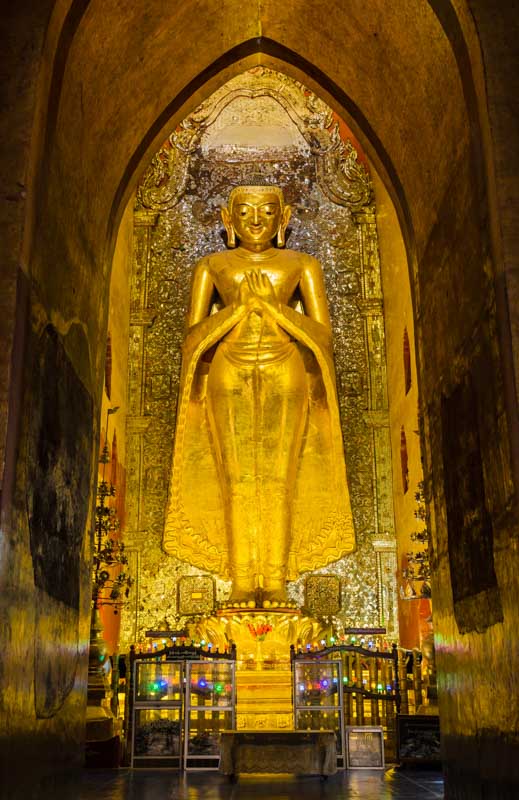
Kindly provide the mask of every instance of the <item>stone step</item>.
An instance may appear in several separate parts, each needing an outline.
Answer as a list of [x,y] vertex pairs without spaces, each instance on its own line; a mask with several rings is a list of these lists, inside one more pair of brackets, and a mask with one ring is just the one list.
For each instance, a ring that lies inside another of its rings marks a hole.
[[237,669],[236,674],[237,704],[236,708],[238,728],[264,729],[270,727],[274,729],[287,729],[293,726],[292,684],[292,674],[284,663],[280,669]]
[[277,685],[292,686],[292,681],[291,674],[283,671],[267,672],[259,670],[260,671],[236,671],[236,681],[237,685],[255,685],[264,686]]
[[270,704],[264,703],[266,704],[238,704],[236,708],[237,714],[263,714],[267,713],[272,714],[292,714],[293,710],[292,705],[288,703],[278,703],[274,709]]
[[237,689],[238,693],[241,691],[253,691],[257,693],[269,694],[273,693],[292,694],[292,684],[276,683],[266,684],[254,682],[242,683],[237,683]]
[[292,703],[292,694],[287,692],[287,693],[266,694],[261,695],[257,693],[246,691],[248,692],[237,693],[237,703],[240,704],[243,702],[251,703],[255,702],[263,705],[267,703],[275,704],[279,702],[283,702]]
[[276,695],[280,694],[285,695],[292,695],[292,686],[289,684],[273,684],[245,683],[237,684],[237,693],[246,692],[252,692],[266,696]]

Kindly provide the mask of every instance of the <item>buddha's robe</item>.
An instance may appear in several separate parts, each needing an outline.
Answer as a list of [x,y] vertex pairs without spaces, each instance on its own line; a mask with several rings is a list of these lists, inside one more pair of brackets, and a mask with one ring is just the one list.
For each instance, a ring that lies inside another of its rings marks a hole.
[[191,326],[185,339],[171,481],[163,542],[165,550],[188,562],[244,586],[263,576],[267,585],[295,578],[302,572],[323,566],[354,550],[355,540],[347,483],[329,332],[319,323],[288,305],[298,288],[298,272],[311,257],[292,251],[282,251],[282,255],[258,266],[267,270],[280,302],[266,305],[261,315],[249,312],[238,296],[249,263],[240,264],[235,254],[221,253],[209,257],[207,271],[226,307]]

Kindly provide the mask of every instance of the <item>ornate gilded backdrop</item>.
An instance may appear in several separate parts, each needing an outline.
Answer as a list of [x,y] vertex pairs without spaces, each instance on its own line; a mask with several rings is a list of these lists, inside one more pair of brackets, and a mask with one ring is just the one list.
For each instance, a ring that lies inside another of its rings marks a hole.
[[[307,575],[289,585],[289,598],[313,616],[333,616],[337,628],[386,625],[389,636],[396,637],[395,552],[383,310],[374,202],[369,175],[351,142],[341,137],[340,126],[329,107],[300,84],[279,73],[259,67],[231,80],[186,118],[154,158],[138,190],[135,211],[135,238],[131,296],[126,539],[136,580],[131,603],[124,613],[121,648],[142,639],[147,629],[180,630],[189,622],[185,577],[204,574],[164,553],[161,546],[174,432],[182,344],[192,268],[200,256],[225,248],[219,212],[234,184],[250,183],[251,175],[261,175],[284,188],[286,200],[294,206],[287,246],[315,255],[323,265],[334,332],[334,346],[347,469],[357,540],[357,552],[311,575],[336,575],[340,580],[328,598],[329,581],[316,589],[315,577],[305,589]],[[200,614],[211,609],[213,593],[205,580],[203,600],[195,582],[193,613]],[[225,601],[231,585],[215,578],[215,601]]]

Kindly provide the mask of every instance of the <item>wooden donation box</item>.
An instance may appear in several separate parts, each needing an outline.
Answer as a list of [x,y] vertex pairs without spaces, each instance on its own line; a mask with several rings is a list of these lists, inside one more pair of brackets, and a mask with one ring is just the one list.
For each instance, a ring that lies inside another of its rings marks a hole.
[[221,735],[220,752],[220,772],[230,776],[235,776],[241,773],[286,773],[327,776],[337,772],[336,739],[334,731],[267,731],[252,730],[250,731],[223,731]]

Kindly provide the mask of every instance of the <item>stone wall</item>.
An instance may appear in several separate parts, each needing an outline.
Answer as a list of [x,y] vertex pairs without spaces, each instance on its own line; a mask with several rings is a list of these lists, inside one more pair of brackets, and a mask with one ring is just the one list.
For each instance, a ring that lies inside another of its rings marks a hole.
[[[100,478],[105,471],[105,480],[114,486],[115,496],[110,502],[116,513],[118,529],[114,537],[125,541],[125,523],[127,458],[126,431],[128,396],[128,349],[130,314],[130,277],[133,252],[133,214],[130,206],[122,219],[115,247],[110,284],[109,312],[101,413],[100,452],[107,444],[109,461],[106,465],[98,464]],[[107,644],[109,654],[117,653],[119,646],[121,615],[121,607],[108,604],[101,606],[100,613],[104,628],[103,637]],[[121,570],[128,571],[124,566]]]
[[[399,645],[409,649],[420,647],[423,632],[420,627],[420,616],[424,614],[424,606],[430,605],[426,617],[431,615],[430,602],[419,600],[423,584],[410,582],[403,574],[408,565],[407,554],[424,548],[411,540],[411,534],[424,528],[416,517],[417,503],[415,496],[423,479],[422,458],[418,414],[419,398],[419,382],[416,363],[415,329],[408,260],[394,208],[384,187],[374,174],[374,185],[377,207],[377,223],[379,238],[386,338],[388,382],[390,438],[392,451],[393,497],[398,553],[398,571]],[[408,377],[404,362],[404,334],[409,346]],[[405,453],[403,453],[402,433],[405,437]]]
[[447,775],[452,775],[453,798],[506,797],[503,776],[516,786],[518,778],[513,753],[516,744],[514,643],[517,639],[517,618],[514,608],[517,591],[516,501],[503,382],[503,364],[500,357],[493,270],[487,232],[482,224],[479,199],[472,186],[469,154],[453,167],[452,185],[446,196],[419,268],[420,316],[417,326],[420,338],[421,386],[424,425],[426,493],[429,497],[433,539],[433,587],[440,710]]
[[[2,200],[1,207],[2,265],[0,450],[2,480],[0,554],[0,629],[2,656],[0,663],[0,731],[2,772],[15,769],[19,759],[25,758],[50,763],[58,756],[66,764],[81,763],[85,705],[86,645],[88,638],[88,584],[90,568],[89,528],[92,506],[91,484],[96,420],[89,346],[81,320],[74,315],[62,319],[59,292],[45,304],[39,287],[32,277],[26,251],[33,205],[36,201],[30,173],[31,149],[38,137],[35,122],[40,96],[39,87],[45,62],[41,57],[53,3],[21,3],[2,14],[2,84],[6,100],[2,117]],[[55,266],[53,257],[48,259],[48,271]]]

